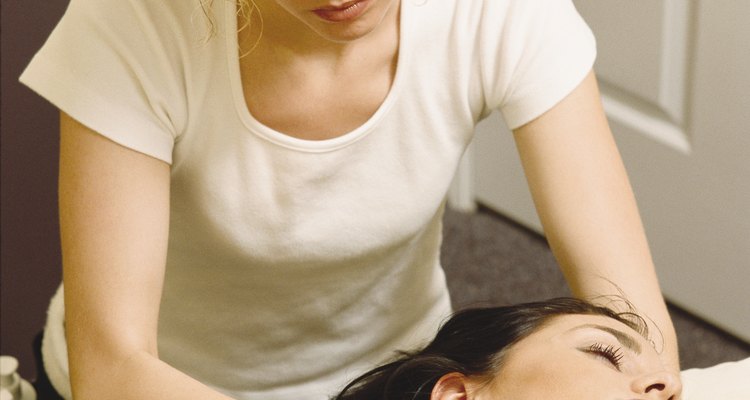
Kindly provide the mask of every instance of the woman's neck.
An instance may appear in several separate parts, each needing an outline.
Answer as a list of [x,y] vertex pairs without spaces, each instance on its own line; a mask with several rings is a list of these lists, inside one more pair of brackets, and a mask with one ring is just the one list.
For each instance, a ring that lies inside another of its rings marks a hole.
[[[339,40],[335,37],[326,37],[315,29],[283,7],[275,0],[254,0],[257,7],[251,14],[248,27],[239,33],[240,53],[254,54],[258,59],[279,62],[304,59],[339,64],[346,63],[353,58],[358,58],[364,53],[375,53],[384,58],[394,59],[398,51],[400,1],[396,0],[373,0],[376,2],[391,3],[380,20],[360,36],[349,40]],[[247,22],[242,16],[238,16],[238,27]]]
[[[262,33],[257,18],[252,22],[255,29],[246,35],[239,52],[247,54],[240,59],[241,78],[246,105],[251,115],[265,125],[275,130],[300,139],[317,140],[329,139],[351,131],[365,123],[380,107],[388,94],[395,78],[399,49],[398,7],[388,10],[381,23],[368,34],[348,42],[335,42],[323,38],[293,15],[275,14],[275,10],[261,12],[264,20]],[[261,9],[266,0],[256,0]],[[391,0],[372,0],[373,2],[382,1],[381,5]],[[392,22],[386,21],[386,17],[393,18]],[[392,0],[397,5],[399,0]]]

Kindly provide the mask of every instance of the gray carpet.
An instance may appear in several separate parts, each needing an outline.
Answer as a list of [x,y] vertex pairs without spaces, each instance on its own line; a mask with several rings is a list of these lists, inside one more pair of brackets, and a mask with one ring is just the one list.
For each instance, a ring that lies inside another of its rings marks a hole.
[[[571,295],[546,242],[542,237],[521,227],[509,220],[486,209],[481,208],[477,213],[469,214],[447,210],[444,222],[444,241],[441,258],[448,280],[455,309],[473,306],[503,305]],[[750,357],[750,345],[730,336],[683,311],[670,306],[670,311],[678,334],[682,368],[702,368],[728,361],[734,361]]]

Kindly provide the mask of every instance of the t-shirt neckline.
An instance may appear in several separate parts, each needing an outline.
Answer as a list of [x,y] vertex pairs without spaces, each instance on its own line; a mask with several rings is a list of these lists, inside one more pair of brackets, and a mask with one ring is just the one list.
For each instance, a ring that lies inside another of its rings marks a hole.
[[405,24],[409,13],[408,1],[401,0],[400,4],[399,27],[399,48],[397,58],[397,66],[393,81],[386,97],[372,116],[360,126],[351,131],[330,139],[320,140],[310,140],[297,138],[271,128],[257,120],[248,109],[244,95],[241,78],[238,48],[236,8],[231,6],[231,2],[218,2],[225,5],[224,8],[228,74],[235,107],[240,119],[247,129],[254,134],[277,145],[288,148],[308,152],[323,152],[336,150],[347,146],[365,137],[373,130],[389,111],[398,96],[406,68],[408,50],[406,45],[408,40],[407,28],[411,24]]

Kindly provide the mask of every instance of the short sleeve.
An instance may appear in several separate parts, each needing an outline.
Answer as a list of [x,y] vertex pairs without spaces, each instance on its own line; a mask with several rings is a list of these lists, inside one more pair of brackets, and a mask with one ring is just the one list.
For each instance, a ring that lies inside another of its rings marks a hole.
[[158,25],[170,26],[170,15],[154,10],[153,4],[163,3],[145,0],[72,0],[65,14],[43,46],[35,55],[20,77],[21,82],[81,123],[119,144],[171,164],[174,143],[184,126],[186,115],[182,73],[173,38],[169,37],[169,32]]
[[493,26],[490,21],[485,20],[484,44],[480,44],[486,105],[489,109],[499,109],[510,129],[514,129],[527,123],[549,110],[577,87],[593,67],[596,56],[596,43],[593,33],[577,11],[571,0],[511,0],[502,7],[492,0],[487,0],[489,14],[502,15],[495,18],[504,18],[500,32],[490,32],[489,26]]

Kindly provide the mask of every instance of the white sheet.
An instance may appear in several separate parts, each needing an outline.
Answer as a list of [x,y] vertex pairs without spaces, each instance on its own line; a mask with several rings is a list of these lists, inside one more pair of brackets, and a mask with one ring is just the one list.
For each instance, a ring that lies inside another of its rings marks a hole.
[[686,370],[681,373],[683,384],[683,400],[750,400],[750,358],[740,361],[723,363],[712,367],[701,369],[692,369]]

